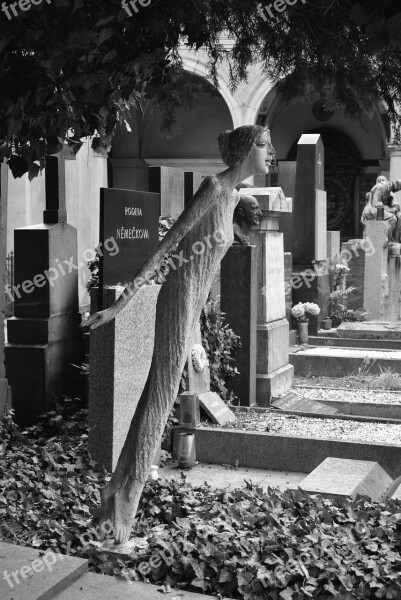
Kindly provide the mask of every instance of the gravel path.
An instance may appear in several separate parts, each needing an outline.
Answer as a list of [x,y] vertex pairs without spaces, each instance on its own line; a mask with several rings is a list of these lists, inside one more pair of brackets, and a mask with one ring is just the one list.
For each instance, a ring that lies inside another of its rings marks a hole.
[[296,386],[292,389],[298,394],[304,397],[322,401],[327,400],[337,400],[347,402],[363,402],[389,404],[401,404],[401,392],[394,392],[374,390],[369,390],[363,389],[355,390],[328,388],[314,388],[316,387],[309,388],[301,386]]
[[235,411],[238,419],[235,424],[225,426],[225,428],[232,428],[247,431],[257,431],[318,438],[332,438],[340,440],[349,440],[365,442],[373,442],[396,445],[401,445],[401,425],[397,424],[367,423],[337,419],[331,419],[311,418],[276,414],[271,412],[263,413]]

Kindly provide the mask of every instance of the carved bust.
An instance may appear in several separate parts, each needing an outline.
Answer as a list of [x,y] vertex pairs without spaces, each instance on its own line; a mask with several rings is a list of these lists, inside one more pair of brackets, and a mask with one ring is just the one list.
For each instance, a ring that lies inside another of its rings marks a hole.
[[238,203],[234,211],[234,222],[233,226],[234,236],[234,245],[250,245],[249,234],[252,226],[259,224],[262,214],[259,208],[259,204],[255,197],[248,195],[241,195]]

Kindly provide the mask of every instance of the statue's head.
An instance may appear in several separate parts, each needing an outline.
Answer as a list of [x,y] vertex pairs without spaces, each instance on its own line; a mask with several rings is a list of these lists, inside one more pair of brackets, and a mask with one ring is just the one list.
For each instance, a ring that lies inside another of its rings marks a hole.
[[239,127],[232,131],[227,131],[219,135],[218,139],[221,155],[226,165],[232,168],[244,163],[246,160],[250,161],[252,173],[259,173],[264,174],[268,173],[270,166],[274,159],[275,151],[271,143],[270,132],[268,128],[257,125],[248,125]]
[[388,179],[385,176],[381,175],[382,176],[378,176],[376,180],[376,184],[384,184],[388,183]]
[[259,204],[255,197],[248,195],[241,195],[238,203],[235,209],[234,214],[234,222],[240,226],[244,223],[249,227],[259,224],[262,214],[259,208]]

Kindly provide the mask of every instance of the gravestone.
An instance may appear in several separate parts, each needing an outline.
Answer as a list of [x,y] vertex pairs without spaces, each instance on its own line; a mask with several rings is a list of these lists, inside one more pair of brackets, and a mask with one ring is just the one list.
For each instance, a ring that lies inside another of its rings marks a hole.
[[227,386],[240,400],[240,405],[249,406],[256,404],[256,372],[257,350],[257,334],[256,330],[258,303],[258,248],[252,245],[248,246],[232,245],[221,262],[221,310],[226,316],[226,322],[241,339],[241,347],[236,351],[235,356],[236,361],[235,365],[240,373],[228,381]]
[[327,261],[340,262],[340,249],[341,245],[340,238],[340,231],[327,231]]
[[[296,169],[297,165],[296,161],[279,161],[278,166],[278,179],[277,186],[283,190],[284,195],[288,198],[295,199]],[[284,236],[284,251],[291,253],[293,252],[293,222],[294,216],[292,211],[291,213],[284,215],[280,221],[280,230]]]
[[187,205],[193,197],[199,188],[202,181],[202,177],[201,173],[195,172],[184,172],[184,205],[187,206]]
[[367,320],[387,320],[389,301],[389,280],[387,272],[388,250],[384,246],[386,227],[385,222],[372,220],[366,222],[366,238],[359,240],[350,240],[342,244],[341,256],[346,260],[350,271],[347,275],[347,285],[355,288],[349,295],[347,299],[347,308],[355,310],[368,310]]
[[[0,172],[0,268],[2,291],[4,288],[6,267],[5,263],[6,259],[7,219],[7,211],[5,191],[7,182],[7,167],[0,164],[1,169]],[[0,334],[0,421],[6,409],[11,408],[11,394],[9,391],[8,381],[5,377],[4,354],[4,347],[5,343],[4,336],[4,327],[2,327]],[[3,290],[0,295],[0,314],[3,320],[5,306],[5,299]]]
[[[268,406],[272,398],[287,393],[292,387],[294,368],[289,363],[289,324],[286,318],[285,279],[283,233],[279,232],[281,216],[290,214],[292,210],[292,199],[285,197],[281,188],[253,188],[250,192],[257,199],[262,216],[259,225],[253,227],[250,236],[250,241],[259,248],[258,257],[258,278],[257,285],[258,289],[257,308],[257,356],[256,399],[258,406]],[[241,189],[240,193],[246,193],[246,189]]]
[[[99,264],[99,285],[101,290],[108,286],[124,285],[132,278],[151,252],[158,245],[159,210],[160,194],[136,191],[102,188],[100,199],[100,232],[99,236],[101,253]],[[117,249],[107,253],[107,240],[114,240]]]
[[8,342],[5,352],[7,376],[13,388],[13,405],[16,415],[16,422],[22,426],[31,425],[36,421],[35,417],[48,410],[54,394],[75,394],[70,363],[81,364],[83,360],[83,341],[79,327],[81,316],[78,311],[78,275],[77,230],[66,223],[67,218],[65,196],[65,159],[74,158],[68,149],[55,156],[48,157],[45,170],[46,184],[46,209],[44,213],[44,223],[15,230],[15,258],[14,317],[7,320]]
[[[93,458],[110,471],[114,470],[121,450],[126,438],[130,424],[147,378],[153,354],[154,331],[157,299],[161,286],[157,285],[142,286],[138,292],[120,312],[113,321],[91,332],[90,341],[89,396],[89,450]],[[122,291],[124,287],[116,287],[107,289],[105,302],[109,307]]]
[[293,412],[323,414],[337,414],[339,410],[321,402],[309,398],[305,398],[293,392],[291,392],[271,403],[273,407],[281,410]]
[[318,494],[328,498],[340,499],[355,499],[358,494],[370,497],[372,501],[380,501],[384,496],[393,481],[387,473],[377,462],[336,458],[328,457],[313,471],[303,480],[299,484],[300,489],[311,494]]
[[293,251],[294,275],[300,276],[301,285],[293,288],[293,303],[304,302],[313,302],[319,305],[321,311],[318,318],[311,318],[309,326],[309,335],[316,335],[322,320],[327,314],[329,295],[329,284],[328,273],[315,271],[314,278],[308,277],[309,270],[314,270],[315,264],[325,263],[327,259],[327,208],[326,193],[324,189],[324,147],[319,134],[303,134],[298,142],[297,151],[296,186],[293,216]]
[[149,167],[149,192],[160,194],[159,215],[163,218],[172,218],[177,219],[183,210],[185,205],[184,198],[184,172],[179,169],[163,166]]
[[180,406],[181,424],[183,426],[194,428],[200,425],[200,409],[202,408],[211,420],[221,426],[225,425],[229,422],[233,422],[237,419],[234,414],[217,394],[210,391],[210,371],[207,363],[201,370],[199,364],[196,369],[193,359],[193,351],[200,348],[202,344],[200,325],[196,330],[185,368],[186,371],[185,384],[187,391],[179,395]]

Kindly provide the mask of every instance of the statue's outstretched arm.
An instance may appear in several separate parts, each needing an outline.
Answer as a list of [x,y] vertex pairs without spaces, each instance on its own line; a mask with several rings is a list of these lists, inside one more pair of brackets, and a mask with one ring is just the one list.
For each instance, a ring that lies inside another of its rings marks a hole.
[[156,274],[164,258],[183,238],[196,224],[208,209],[219,197],[221,193],[220,187],[213,183],[211,179],[206,179],[202,184],[192,199],[163,239],[152,252],[136,273],[131,281],[129,281],[122,293],[111,307],[105,310],[92,315],[80,325],[84,327],[90,326],[94,329],[112,320],[139,290],[150,273]]

